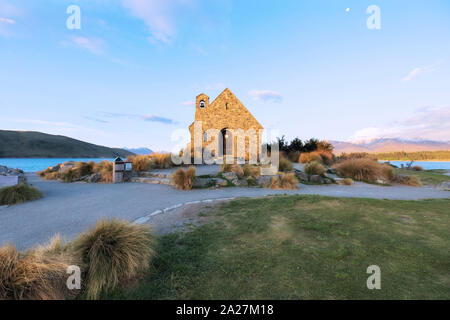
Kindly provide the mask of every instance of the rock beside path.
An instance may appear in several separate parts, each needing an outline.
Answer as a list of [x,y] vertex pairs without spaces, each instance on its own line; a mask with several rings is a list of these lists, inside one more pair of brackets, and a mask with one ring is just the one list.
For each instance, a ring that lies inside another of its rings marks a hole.
[[19,169],[8,168],[8,167],[0,165],[0,188],[10,186],[16,185],[22,183],[26,183],[27,181],[23,171]]

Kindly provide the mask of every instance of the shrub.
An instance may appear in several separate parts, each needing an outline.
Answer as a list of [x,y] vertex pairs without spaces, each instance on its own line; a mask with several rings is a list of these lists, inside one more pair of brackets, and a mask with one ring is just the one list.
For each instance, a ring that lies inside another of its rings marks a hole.
[[308,163],[314,161],[320,162],[322,161],[322,157],[316,152],[311,152],[307,153],[302,153],[299,158],[299,163]]
[[333,163],[333,156],[331,152],[324,150],[318,150],[311,153],[315,155],[314,156],[317,154],[318,155],[321,157],[321,160],[324,164],[329,165]]
[[194,166],[190,166],[186,171],[182,168],[180,168],[173,173],[171,178],[172,182],[172,183],[177,189],[184,190],[188,190],[192,189],[195,179],[195,177],[196,171]]
[[298,151],[290,151],[292,152],[288,152],[287,157],[291,162],[299,162],[300,152]]
[[319,162],[317,161],[313,161],[305,165],[304,170],[305,172],[308,176],[308,181],[312,175],[323,175],[326,171],[325,167]]
[[85,264],[86,294],[87,299],[96,299],[103,292],[115,289],[120,283],[135,278],[149,268],[149,262],[153,255],[154,238],[149,228],[141,225],[132,224],[126,221],[114,220],[104,220],[98,222],[96,226],[83,233],[74,240],[70,245],[70,250]]
[[0,205],[11,205],[21,203],[28,201],[35,200],[43,197],[43,194],[36,188],[22,183],[15,186],[5,187],[0,189]]
[[147,171],[150,169],[151,162],[149,157],[144,155],[138,155],[136,156],[132,156],[127,158],[127,162],[128,161],[132,162],[132,169],[138,172]]
[[344,160],[351,159],[355,159],[368,158],[373,160],[378,161],[377,156],[373,154],[370,154],[366,152],[356,152],[352,153],[342,153],[338,158],[339,161]]
[[397,183],[406,185],[410,186],[414,186],[418,187],[422,186],[422,182],[421,182],[420,178],[414,175],[409,176],[407,175],[395,175],[393,181]]
[[224,163],[220,165],[220,171],[223,172],[231,172],[232,168],[233,165],[231,164]]
[[424,170],[422,166],[413,166],[411,169],[415,171],[423,171]]
[[381,164],[382,168],[382,174],[387,180],[392,181],[395,177],[395,172],[394,168],[387,164]]
[[174,166],[171,159],[171,153],[153,153],[148,156],[148,157],[150,161],[150,167],[153,168],[165,169],[170,168]]
[[350,178],[346,178],[342,180],[342,184],[348,186],[353,185],[354,183],[354,181]]
[[393,177],[393,168],[387,165],[381,164],[378,162],[369,158],[356,158],[345,160],[340,162],[334,166],[340,176],[353,178],[354,180],[374,182],[379,179],[386,179],[391,180]]
[[293,173],[281,173],[281,175],[272,178],[271,183],[269,187],[273,189],[283,189],[288,190],[297,189],[298,184],[299,182],[295,175],[295,173],[291,172]]
[[24,253],[18,252],[14,246],[6,245],[0,249],[0,300],[7,299],[24,300],[36,300],[63,299],[75,292],[69,292],[66,286],[67,272],[67,267],[73,263],[68,256],[56,254],[51,254],[45,251],[35,251],[31,250]]
[[113,171],[113,163],[109,161],[102,161],[100,162],[95,164],[93,171],[96,173],[100,173],[102,177],[101,181],[107,183],[111,183],[113,179],[112,175]]
[[293,164],[286,158],[284,158],[280,157],[279,162],[279,171],[280,171],[284,172],[293,170]]
[[243,168],[244,176],[249,177],[257,178],[261,175],[261,171],[260,167],[253,165],[249,164],[245,164]]

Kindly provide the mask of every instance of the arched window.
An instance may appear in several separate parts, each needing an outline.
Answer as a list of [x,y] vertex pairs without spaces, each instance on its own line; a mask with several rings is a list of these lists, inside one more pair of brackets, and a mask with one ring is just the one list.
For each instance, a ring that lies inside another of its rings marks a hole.
[[207,142],[207,132],[205,131],[203,135],[203,141],[206,142]]
[[229,108],[228,103],[226,103],[225,107],[226,105],[226,110],[230,109]]
[[199,106],[200,108],[204,108],[205,107],[205,103],[204,100],[201,100]]

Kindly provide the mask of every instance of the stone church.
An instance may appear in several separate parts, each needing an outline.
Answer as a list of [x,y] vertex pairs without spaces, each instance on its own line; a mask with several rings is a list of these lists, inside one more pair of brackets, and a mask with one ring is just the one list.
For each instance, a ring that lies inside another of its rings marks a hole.
[[[252,143],[252,148],[256,148],[257,155],[260,155],[261,136],[263,128],[260,124],[232,92],[227,88],[217,96],[217,98],[210,104],[208,96],[202,93],[196,97],[195,108],[195,120],[189,127],[191,138],[191,155],[199,155],[207,147],[217,146],[220,149],[212,151],[213,156],[220,157],[225,155],[236,157],[241,154],[236,150],[242,150],[245,145],[245,158],[248,159],[250,147]],[[242,133],[245,133],[243,138]]]

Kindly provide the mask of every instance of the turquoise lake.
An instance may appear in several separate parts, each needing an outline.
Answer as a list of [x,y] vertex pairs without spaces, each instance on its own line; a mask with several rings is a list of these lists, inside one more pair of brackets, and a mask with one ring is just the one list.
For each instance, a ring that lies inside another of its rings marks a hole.
[[[80,161],[87,162],[91,160],[95,162],[98,162],[106,160],[112,161],[112,158],[0,158],[0,164],[12,168],[17,168],[22,170],[26,172],[34,172],[44,170],[49,167],[66,161]],[[422,166],[425,170],[434,169],[446,169],[450,170],[450,162],[424,161],[416,161],[412,164],[415,165]],[[409,161],[390,161],[390,163],[399,167],[403,164],[406,165]]]
[[0,165],[6,166],[12,168],[17,168],[22,170],[25,172],[34,172],[44,170],[49,167],[63,162],[70,161],[79,161],[88,162],[91,160],[95,162],[105,161],[103,160],[113,161],[113,158],[0,158]]

